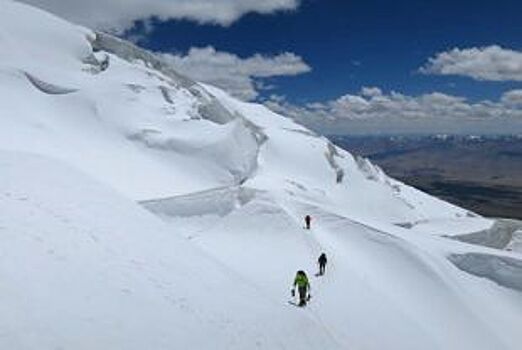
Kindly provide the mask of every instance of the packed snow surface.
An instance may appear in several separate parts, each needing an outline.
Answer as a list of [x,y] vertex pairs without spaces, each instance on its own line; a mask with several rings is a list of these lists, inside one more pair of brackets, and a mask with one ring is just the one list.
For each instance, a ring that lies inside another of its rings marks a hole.
[[[159,58],[124,41],[74,25],[45,12],[10,0],[0,0],[0,278],[0,348],[14,349],[395,349],[516,350],[522,343],[522,295],[520,283],[522,268],[518,233],[510,235],[511,251],[456,240],[477,232],[496,243],[496,221],[483,218],[392,179],[366,159],[355,157],[305,128],[263,106],[239,101],[216,88],[189,80]],[[306,270],[311,280],[311,302],[303,310],[288,304],[293,277],[298,269]],[[316,277],[316,258],[325,251],[329,259],[326,276]],[[312,230],[304,230],[303,216],[312,215]]]

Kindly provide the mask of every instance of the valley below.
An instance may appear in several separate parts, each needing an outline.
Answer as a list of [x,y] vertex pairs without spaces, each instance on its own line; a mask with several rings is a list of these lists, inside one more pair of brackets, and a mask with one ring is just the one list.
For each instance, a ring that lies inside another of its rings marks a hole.
[[336,136],[330,137],[335,143],[351,152],[368,158],[383,169],[389,175],[435,196],[471,210],[485,216],[522,219],[522,138],[514,136],[492,136],[488,137],[466,136],[439,136],[400,137],[372,136],[364,137]]

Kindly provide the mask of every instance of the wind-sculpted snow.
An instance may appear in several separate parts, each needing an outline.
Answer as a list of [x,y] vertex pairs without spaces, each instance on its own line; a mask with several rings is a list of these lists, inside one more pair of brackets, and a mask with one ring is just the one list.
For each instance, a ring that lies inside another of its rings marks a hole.
[[184,135],[179,135],[171,136],[158,130],[142,130],[138,133],[133,134],[129,136],[130,140],[140,142],[150,148],[202,159],[208,158],[209,160],[218,159],[222,167],[228,171],[233,179],[233,184],[241,184],[250,178],[256,169],[259,149],[258,137],[240,120],[223,125],[212,133],[203,136],[195,139],[200,142],[194,142],[195,138],[188,138]]
[[477,232],[461,235],[453,236],[454,239],[464,242],[500,249],[504,249],[509,245],[513,238],[514,233],[517,229],[522,228],[522,222],[517,220],[502,219],[498,219],[491,228]]
[[[196,83],[180,75],[168,64],[153,54],[109,35],[71,26],[69,35],[66,22],[54,28],[54,21],[49,30],[39,21],[37,31],[27,27],[25,40],[42,60],[36,62],[27,60],[23,50],[13,50],[11,63],[3,68],[8,70],[14,64],[37,66],[30,69],[39,72],[38,79],[50,82],[49,77],[58,76],[59,86],[75,86],[77,93],[64,95],[59,99],[44,99],[34,95],[12,77],[0,86],[6,110],[17,111],[12,115],[25,116],[17,119],[3,118],[0,134],[0,146],[26,151],[37,149],[40,153],[66,160],[135,199],[140,200],[186,194],[218,187],[242,184],[280,191],[293,191],[288,181],[303,184],[313,200],[314,194],[339,199],[338,205],[350,207],[364,217],[371,211],[384,220],[396,222],[413,222],[433,214],[443,217],[452,216],[461,210],[410,189],[397,193],[397,187],[387,181],[370,181],[375,178],[387,178],[369,163],[359,168],[350,154],[335,147],[303,127],[259,105],[239,102],[216,88]],[[106,58],[110,62],[100,74],[90,74],[89,67],[99,67]],[[21,97],[31,96],[31,104],[15,102]],[[51,44],[64,41],[68,45],[56,49]],[[21,135],[12,143],[6,135]],[[12,28],[15,24],[5,20],[1,25]],[[380,209],[382,203],[390,203],[385,210]],[[357,202],[347,198],[365,198]],[[42,46],[42,36],[49,44]]]
[[518,259],[507,257],[503,257],[485,254],[471,253],[459,255],[455,254],[450,256],[449,258],[457,267],[466,272],[476,276],[488,279],[504,287],[516,290],[522,293],[522,259]]
[[64,87],[46,82],[41,80],[30,74],[26,72],[25,75],[34,87],[44,93],[54,95],[63,95],[73,93],[79,90],[76,89]]
[[146,208],[152,212],[163,217],[186,217],[208,215],[215,215],[224,216],[245,205],[253,199],[258,191],[246,187],[238,186],[213,189],[206,191],[186,195],[147,201],[142,201],[141,204]]
[[[145,66],[163,74],[171,80],[165,81],[174,87],[184,88],[191,92],[201,102],[198,108],[200,117],[221,124],[228,123],[236,118],[226,111],[215,98],[207,93],[193,81],[186,77],[178,73],[167,63],[157,56],[130,43],[105,33],[97,32],[94,39],[91,43],[94,50],[108,52],[113,54],[129,62],[136,62],[144,64]],[[166,87],[160,86],[161,93],[169,104],[173,102]]]
[[[2,108],[12,112],[0,121],[0,147],[24,151],[34,151],[65,160],[137,199],[155,198],[194,192],[217,187],[241,184],[247,181],[256,173],[260,148],[267,138],[263,131],[244,116],[228,110],[202,86],[178,74],[168,65],[151,53],[107,34],[96,34],[50,17],[47,28],[40,20],[30,18],[39,26],[24,28],[24,41],[29,48],[12,47],[7,56],[0,54]],[[0,22],[0,30],[20,31],[18,23],[9,19]],[[26,6],[13,4],[7,6],[7,13],[16,13],[16,8]],[[41,57],[38,61],[30,60],[26,53]],[[38,16],[40,12],[23,9],[32,15]],[[34,92],[44,93],[50,97],[37,96]],[[24,75],[19,71],[38,72]]]

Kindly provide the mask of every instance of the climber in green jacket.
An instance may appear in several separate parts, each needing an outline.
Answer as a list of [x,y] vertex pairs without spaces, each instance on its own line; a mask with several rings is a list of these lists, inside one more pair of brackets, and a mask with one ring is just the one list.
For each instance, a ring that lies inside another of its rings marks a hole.
[[301,270],[299,270],[296,275],[294,281],[292,292],[293,297],[295,294],[295,287],[297,286],[298,291],[299,295],[299,306],[305,306],[307,302],[310,298],[310,284],[305,272]]

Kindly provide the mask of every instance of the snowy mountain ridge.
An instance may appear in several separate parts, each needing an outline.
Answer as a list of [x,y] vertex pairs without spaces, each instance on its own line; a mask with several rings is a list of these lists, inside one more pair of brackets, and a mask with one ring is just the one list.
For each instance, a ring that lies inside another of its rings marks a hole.
[[[367,159],[357,158],[300,125],[259,105],[238,101],[217,88],[189,80],[153,54],[115,37],[76,26],[45,12],[11,0],[0,0],[0,233],[3,237],[0,273],[7,287],[2,293],[1,347],[16,349],[170,349],[182,346],[197,349],[297,348],[302,349],[515,349],[522,341],[516,325],[522,320],[522,287],[515,281],[522,276],[521,254],[468,244],[449,238],[490,229],[494,223],[391,179]],[[305,269],[311,277],[313,300],[303,311],[287,304],[289,289],[296,270]],[[324,250],[330,258],[326,276],[314,279],[315,259]],[[303,230],[302,217],[312,215],[312,231]]]

